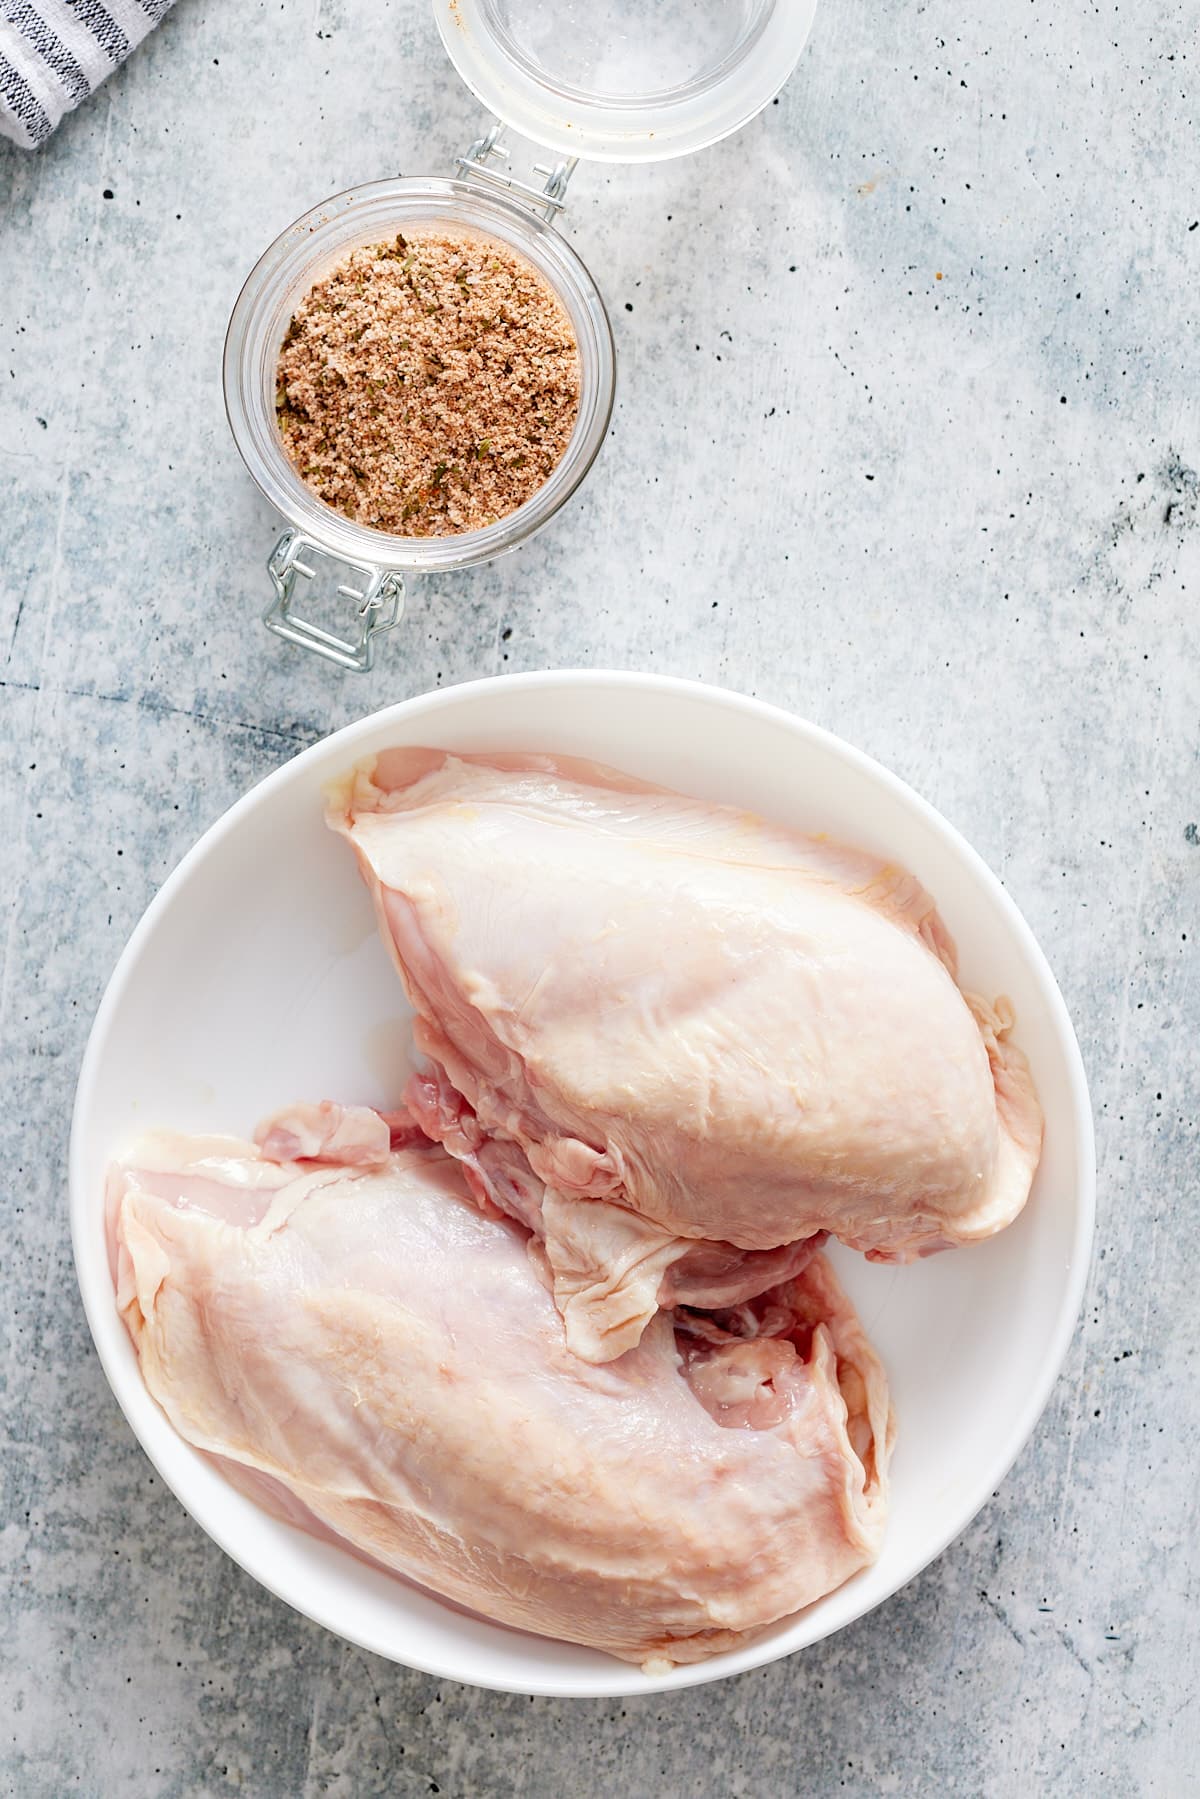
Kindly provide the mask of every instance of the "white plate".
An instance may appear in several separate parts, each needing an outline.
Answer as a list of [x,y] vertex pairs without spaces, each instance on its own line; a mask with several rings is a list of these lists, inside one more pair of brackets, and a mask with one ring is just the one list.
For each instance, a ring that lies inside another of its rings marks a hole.
[[[77,1090],[70,1159],[72,1233],[82,1296],[104,1369],[128,1420],[159,1472],[200,1525],[252,1575],[298,1610],[367,1649],[434,1674],[497,1689],[552,1695],[620,1695],[683,1687],[743,1671],[799,1649],[856,1619],[900,1588],[961,1532],[1003,1478],[1039,1417],[1061,1365],[1080,1305],[1093,1228],[1094,1168],[1091,1117],[1082,1063],[1058,987],[1028,927],[991,872],[934,809],[877,764],[832,736],[762,703],[707,687],[631,673],[554,672],[482,681],[412,699],[345,729],[295,758],[236,803],[183,860],[146,912],[118,963],[92,1031]],[[991,1241],[901,1269],[875,1267],[838,1248],[835,1261],[889,1370],[898,1421],[891,1522],[880,1561],[832,1595],[738,1651],[652,1679],[606,1656],[479,1621],[269,1517],[234,1490],[176,1435],[147,1393],[112,1298],[101,1217],[104,1167],[130,1138],[150,1125],[247,1133],[273,1106],[304,1097],[394,1102],[405,1061],[405,1008],[351,855],[323,827],[321,786],[359,757],[395,744],[558,751],[595,758],[637,775],[882,852],[912,869],[934,894],[959,945],[965,985],[1012,998],[1047,1119],[1044,1154],[1031,1201],[1016,1225]]]

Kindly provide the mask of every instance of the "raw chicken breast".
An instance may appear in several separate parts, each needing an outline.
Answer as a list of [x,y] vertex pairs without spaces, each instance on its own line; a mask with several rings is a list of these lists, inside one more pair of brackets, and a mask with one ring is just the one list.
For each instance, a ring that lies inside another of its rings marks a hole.
[[[884,1525],[892,1428],[884,1375],[829,1267],[815,1252],[801,1274],[752,1306],[720,1314],[659,1314],[636,1349],[602,1369],[574,1357],[520,1227],[484,1217],[467,1195],[461,1166],[434,1146],[360,1158],[388,1127],[341,1109],[316,1154],[350,1152],[353,1166],[278,1161],[236,1139],[152,1136],[110,1171],[108,1201],[119,1304],[149,1389],[178,1431],[278,1513],[495,1620],[655,1666],[699,1659],[731,1647],[838,1586],[877,1554]],[[306,1108],[278,1128],[294,1135]]]
[[487,1216],[513,1218],[529,1228],[541,1246],[548,1281],[564,1319],[569,1347],[590,1362],[604,1362],[634,1346],[656,1309],[682,1305],[712,1309],[738,1305],[800,1272],[826,1240],[824,1232],[767,1250],[743,1250],[729,1243],[670,1236],[623,1207],[596,1201],[584,1207],[550,1192],[533,1172],[523,1149],[509,1138],[485,1133],[463,1098],[440,1070],[413,1076],[406,1093],[415,1127],[460,1160],[470,1191]]
[[[479,1137],[527,1172],[526,1220],[541,1234],[573,1349],[596,1362],[627,1350],[664,1298],[661,1282],[696,1240],[742,1252],[741,1293],[755,1291],[755,1257],[826,1230],[877,1259],[898,1261],[986,1237],[1010,1223],[1025,1203],[1041,1149],[1041,1115],[1023,1058],[1008,1041],[1009,1012],[958,991],[954,948],[927,893],[904,871],[824,839],[804,837],[744,813],[671,794],[589,764],[531,755],[471,756],[411,750],[388,752],[354,772],[331,796],[330,822],[354,846],[417,1019],[416,1044],[433,1062],[442,1106],[461,1106]],[[433,1130],[458,1154],[456,1134]],[[761,1285],[779,1277],[768,1257]]]

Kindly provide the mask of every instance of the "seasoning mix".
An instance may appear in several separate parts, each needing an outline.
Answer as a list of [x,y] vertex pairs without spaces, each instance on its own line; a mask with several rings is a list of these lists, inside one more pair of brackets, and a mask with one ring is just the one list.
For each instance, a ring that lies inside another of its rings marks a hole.
[[400,235],[393,242],[358,248],[307,293],[285,333],[277,367],[276,414],[285,451],[305,483],[325,503],[362,525],[406,537],[446,536],[479,530],[518,509],[543,485],[567,447],[579,409],[580,369],[577,340],[567,311],[538,269],[504,243],[479,236]]

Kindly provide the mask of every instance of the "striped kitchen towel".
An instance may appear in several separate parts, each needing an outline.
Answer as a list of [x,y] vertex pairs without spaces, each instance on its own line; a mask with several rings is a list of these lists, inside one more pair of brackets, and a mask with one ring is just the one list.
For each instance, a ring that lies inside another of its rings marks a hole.
[[27,148],[39,147],[57,126],[64,114],[90,95],[164,15],[174,0],[0,0],[0,133]]

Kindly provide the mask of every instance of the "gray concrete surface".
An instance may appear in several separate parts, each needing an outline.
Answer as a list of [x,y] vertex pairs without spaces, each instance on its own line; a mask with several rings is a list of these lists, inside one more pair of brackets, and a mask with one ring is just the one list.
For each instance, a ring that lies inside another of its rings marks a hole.
[[[544,537],[501,565],[423,584],[372,678],[344,677],[275,643],[256,624],[275,524],[242,472],[225,429],[217,374],[225,320],[243,275],[275,231],[323,194],[378,173],[442,171],[474,132],[479,110],[448,69],[423,2],[182,0],[139,55],[34,158],[0,150],[0,836],[5,910],[0,1568],[0,1781],[9,1793],[337,1795],[1181,1794],[1196,1790],[1196,1122],[1200,482],[1197,41],[1193,7],[1154,0],[1058,7],[1045,0],[825,0],[808,54],[780,100],[737,139],[668,167],[580,171],[567,227],[609,295],[622,363],[613,438],[585,489]],[[659,668],[760,693],[845,734],[917,784],[998,868],[1048,950],[1076,1019],[1098,1113],[1101,1204],[1096,1266],[1070,1362],[1036,1437],[985,1512],[945,1556],[883,1610],[797,1659],[677,1698],[569,1704],[468,1692],[371,1659],[289,1613],[223,1558],[155,1479],[108,1393],[76,1298],[66,1229],[65,1144],[74,1079],[92,1012],[129,929],[175,860],[237,794],[302,744],[383,702],[483,673],[567,664]]]

